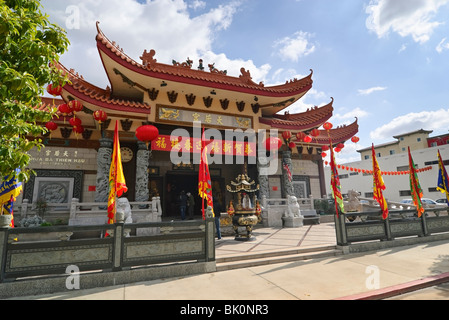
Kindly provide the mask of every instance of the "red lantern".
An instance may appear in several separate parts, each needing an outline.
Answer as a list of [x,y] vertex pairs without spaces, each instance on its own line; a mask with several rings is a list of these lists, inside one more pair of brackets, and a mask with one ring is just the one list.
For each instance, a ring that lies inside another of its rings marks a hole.
[[326,152],[322,152],[321,154],[322,158],[324,158],[328,155],[327,154]]
[[338,145],[337,143],[337,148],[341,149],[340,150],[344,148],[344,144],[343,143],[339,143]]
[[303,140],[306,136],[307,135],[303,132],[298,132],[296,135],[296,136],[298,140],[299,141],[303,141]]
[[81,125],[77,125],[79,126],[75,126],[74,125],[73,130],[76,134],[82,134],[84,131],[84,127]]
[[148,143],[152,141],[158,137],[159,133],[158,129],[155,126],[151,125],[143,125],[139,127],[138,127],[135,134],[136,134],[137,139],[144,142],[148,144]]
[[296,146],[297,145],[293,142],[290,142],[288,146],[289,146],[290,149],[294,149]]
[[351,139],[352,142],[355,143],[359,142],[360,138],[356,136],[353,136]]
[[323,126],[325,130],[330,131],[328,130],[332,129],[333,126],[332,123],[328,122],[325,122]]
[[318,129],[313,129],[310,134],[311,136],[315,137],[319,136],[320,133]]
[[303,141],[304,139],[304,142],[309,143],[312,141],[312,137],[308,136],[304,137]]
[[51,121],[50,121],[46,123],[45,127],[50,131],[52,131],[57,130],[58,126],[55,122]]
[[52,95],[54,96],[58,96],[61,95],[62,91],[62,89],[61,85],[48,84],[50,85],[47,86],[47,92]]
[[71,126],[76,127],[80,126],[82,122],[81,121],[79,118],[74,117],[70,119],[69,122]]
[[272,150],[277,151],[282,146],[282,142],[279,138],[275,138],[271,137],[265,140],[265,146],[267,151],[271,151]]
[[107,120],[107,113],[102,110],[98,110],[93,113],[93,115],[95,120],[99,122],[99,124]]
[[75,114],[75,112],[79,112],[83,110],[83,106],[81,102],[77,100],[73,100],[69,102],[68,105],[73,111]]
[[328,151],[329,150],[329,146],[325,145],[324,145],[321,147],[322,151]]
[[282,136],[287,142],[290,138],[291,140],[292,135],[293,134],[289,131],[284,131],[282,134]]
[[337,147],[333,149],[335,150],[334,151],[338,153],[341,152],[341,149]]
[[62,104],[58,106],[58,111],[64,116],[68,116],[72,111],[68,105],[66,104]]

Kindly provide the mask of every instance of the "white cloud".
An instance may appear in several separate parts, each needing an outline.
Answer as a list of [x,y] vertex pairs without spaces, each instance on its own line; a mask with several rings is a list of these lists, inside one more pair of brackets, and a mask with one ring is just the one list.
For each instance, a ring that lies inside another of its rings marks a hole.
[[362,89],[358,90],[359,95],[369,95],[374,92],[379,91],[383,91],[387,89],[387,87],[383,87],[377,86],[378,87],[374,87],[367,89]]
[[[342,124],[349,124],[355,121],[355,117],[356,118],[360,119],[369,115],[370,113],[358,107],[353,109],[349,111],[342,113],[334,113],[333,118],[332,116],[332,121],[339,125]],[[344,108],[343,111],[345,111]]]
[[422,44],[429,40],[435,28],[443,23],[433,20],[440,7],[449,3],[449,0],[371,0],[369,5],[367,6],[366,11],[369,15],[366,21],[366,25],[368,29],[373,31],[377,34],[379,38],[385,37],[391,31],[398,33],[402,37],[411,36],[415,42]]
[[442,53],[445,50],[449,50],[449,42],[446,41],[446,38],[443,38],[439,44],[437,45],[436,50],[438,53]]
[[[61,57],[61,61],[67,68],[73,68],[78,72],[83,75],[86,80],[101,87],[106,87],[109,82],[102,68],[95,41],[96,29],[96,21],[100,21],[100,27],[107,37],[114,41],[133,59],[139,62],[139,58],[143,51],[152,49],[156,51],[156,58],[159,62],[171,64],[172,60],[185,61],[187,57],[194,61],[195,66],[201,57],[205,64],[214,63],[219,70],[228,70],[228,75],[239,76],[241,66],[250,71],[255,82],[265,81],[271,66],[267,64],[256,66],[252,60],[234,59],[227,58],[225,54],[212,52],[212,48],[216,33],[229,27],[240,7],[240,1],[228,1],[194,17],[190,15],[189,9],[194,10],[205,9],[205,1],[165,0],[156,0],[140,3],[135,0],[70,0],[62,1],[42,0],[43,12],[48,13],[51,21],[67,29],[68,35],[71,45],[68,51]],[[69,17],[65,10],[69,6],[77,8],[79,12],[79,28],[67,28],[67,22]]]
[[298,31],[291,37],[286,37],[275,42],[274,47],[278,49],[278,53],[282,59],[286,60],[290,60],[294,62],[298,62],[299,58],[309,55],[315,51],[315,45],[310,42],[311,34],[303,31]]
[[392,140],[393,136],[421,129],[428,130],[433,130],[437,134],[439,133],[437,132],[446,133],[449,126],[449,109],[440,109],[435,111],[426,111],[415,113],[411,113],[395,118],[388,123],[376,129],[370,133],[370,138],[377,141]]

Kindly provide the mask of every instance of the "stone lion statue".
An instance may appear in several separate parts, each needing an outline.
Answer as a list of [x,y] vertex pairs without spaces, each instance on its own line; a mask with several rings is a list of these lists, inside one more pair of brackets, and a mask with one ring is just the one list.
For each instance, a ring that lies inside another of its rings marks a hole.
[[345,203],[345,211],[348,212],[356,212],[361,211],[361,204],[358,198],[359,195],[357,191],[353,190],[349,190],[348,193],[348,202]]
[[300,217],[301,215],[300,211],[300,207],[295,196],[288,196],[288,208],[286,214],[287,217],[292,217],[292,218],[296,217]]
[[133,222],[132,217],[131,207],[127,198],[118,198],[117,201],[117,220],[119,220],[119,218],[120,214],[123,218],[124,223],[131,223]]

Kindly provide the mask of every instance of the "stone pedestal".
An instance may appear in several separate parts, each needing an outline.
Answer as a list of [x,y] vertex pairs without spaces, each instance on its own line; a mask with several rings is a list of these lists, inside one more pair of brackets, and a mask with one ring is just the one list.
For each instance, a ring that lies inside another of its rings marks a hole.
[[303,223],[304,217],[300,216],[301,217],[282,217],[283,223],[283,227],[288,228],[295,228],[302,227],[303,225]]

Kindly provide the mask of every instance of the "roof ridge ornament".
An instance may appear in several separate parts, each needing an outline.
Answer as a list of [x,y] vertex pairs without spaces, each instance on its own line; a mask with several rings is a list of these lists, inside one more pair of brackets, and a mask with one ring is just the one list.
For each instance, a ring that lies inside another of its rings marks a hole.
[[145,68],[149,70],[153,68],[157,62],[157,61],[154,57],[156,53],[157,52],[153,49],[151,49],[148,53],[146,49],[145,49],[140,58],[144,67]]

